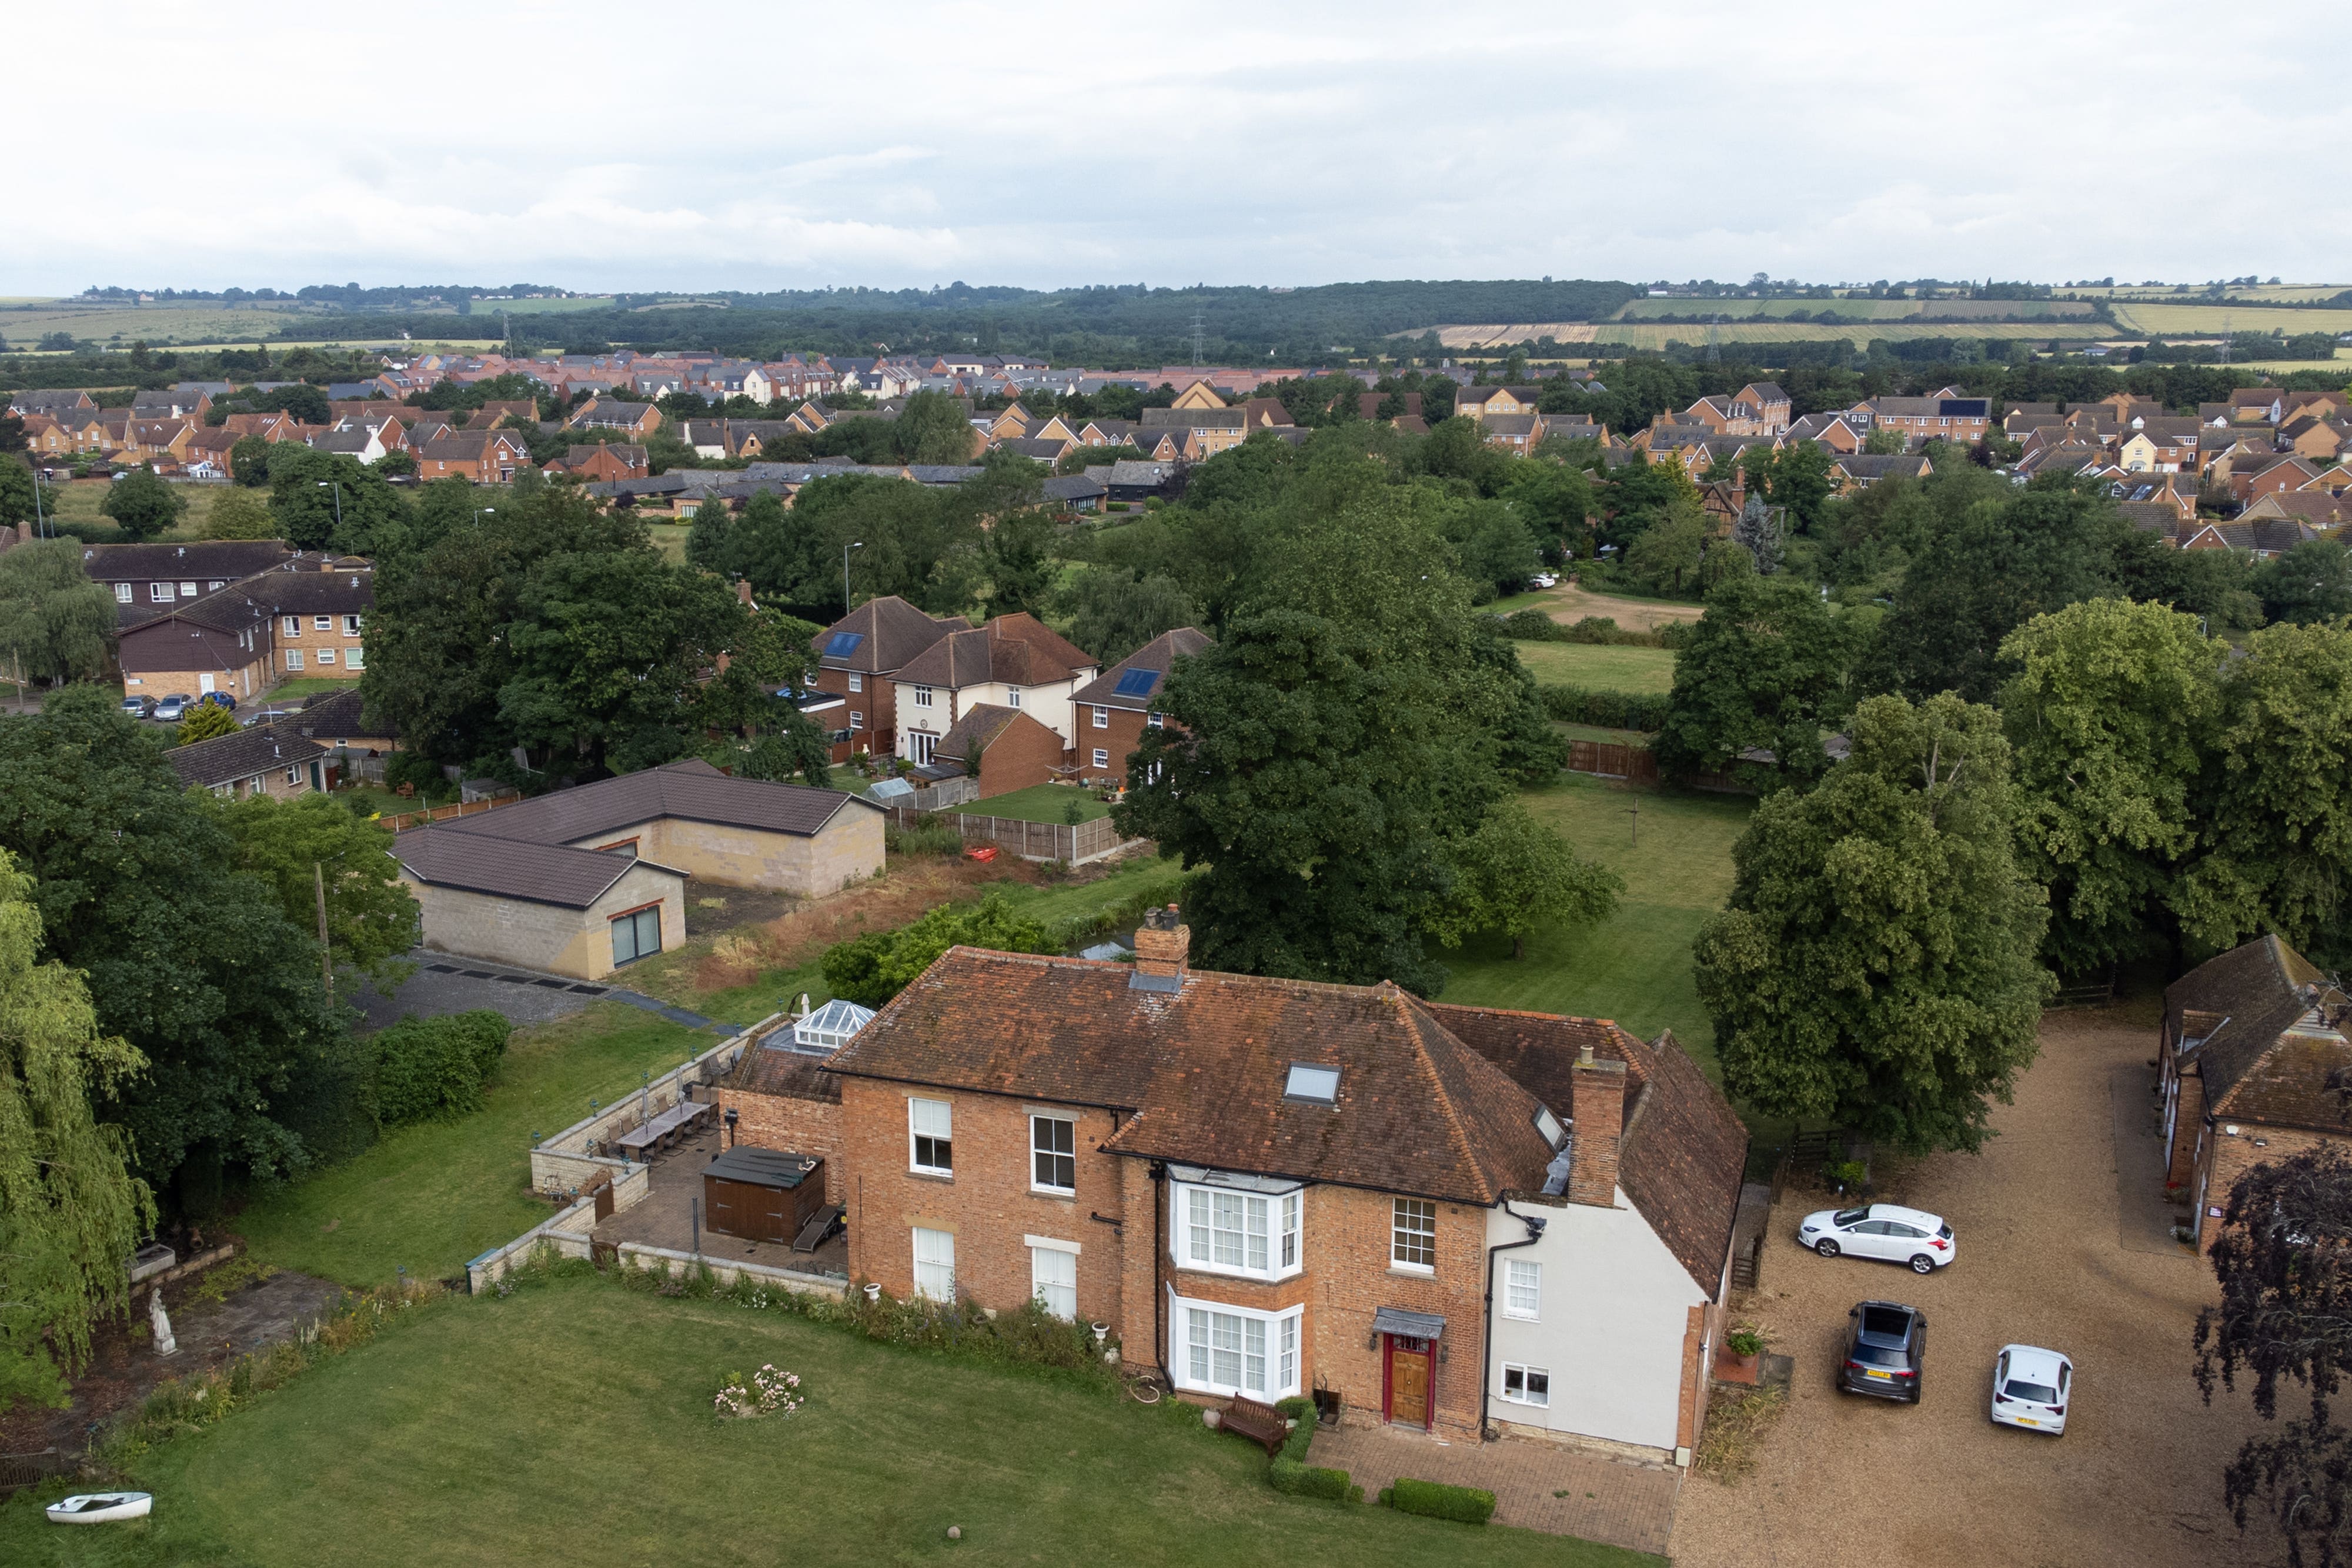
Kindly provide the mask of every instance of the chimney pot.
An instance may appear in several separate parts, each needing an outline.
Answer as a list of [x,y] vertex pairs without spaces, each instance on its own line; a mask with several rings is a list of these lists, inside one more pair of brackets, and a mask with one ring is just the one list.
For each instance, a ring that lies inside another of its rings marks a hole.
[[1139,974],[1181,978],[1185,973],[1189,946],[1189,928],[1180,922],[1176,905],[1171,904],[1164,910],[1150,911],[1135,935],[1136,970]]
[[1613,1208],[1618,1177],[1627,1070],[1622,1061],[1597,1059],[1589,1044],[1582,1049],[1571,1074],[1571,1113],[1574,1133],[1570,1151],[1570,1170],[1566,1195],[1571,1202]]

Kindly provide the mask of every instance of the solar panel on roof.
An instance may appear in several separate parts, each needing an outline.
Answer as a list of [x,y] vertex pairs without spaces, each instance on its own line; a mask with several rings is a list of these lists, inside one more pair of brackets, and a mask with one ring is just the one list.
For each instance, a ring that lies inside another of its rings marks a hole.
[[835,632],[828,640],[824,652],[826,657],[845,658],[853,655],[864,640],[864,634],[852,632]]
[[1145,668],[1134,668],[1123,673],[1115,688],[1115,695],[1140,696],[1151,693],[1162,672]]

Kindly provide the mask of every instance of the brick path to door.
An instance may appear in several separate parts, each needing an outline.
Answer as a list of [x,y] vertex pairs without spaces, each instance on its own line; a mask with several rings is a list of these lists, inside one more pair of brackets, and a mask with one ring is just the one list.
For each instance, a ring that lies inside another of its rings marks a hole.
[[1308,1463],[1346,1469],[1369,1500],[1400,1477],[1486,1489],[1496,1494],[1496,1523],[1580,1538],[1663,1555],[1671,1534],[1680,1476],[1671,1469],[1620,1461],[1540,1440],[1507,1437],[1489,1444],[1443,1443],[1423,1435],[1377,1427],[1319,1428],[1313,1440]]

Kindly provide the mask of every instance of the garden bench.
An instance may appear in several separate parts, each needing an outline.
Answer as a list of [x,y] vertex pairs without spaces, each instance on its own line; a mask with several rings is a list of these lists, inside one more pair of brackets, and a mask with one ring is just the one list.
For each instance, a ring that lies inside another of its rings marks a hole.
[[1280,1451],[1289,1433],[1286,1418],[1269,1406],[1244,1397],[1235,1397],[1222,1415],[1221,1429],[1235,1432],[1261,1444],[1271,1457]]

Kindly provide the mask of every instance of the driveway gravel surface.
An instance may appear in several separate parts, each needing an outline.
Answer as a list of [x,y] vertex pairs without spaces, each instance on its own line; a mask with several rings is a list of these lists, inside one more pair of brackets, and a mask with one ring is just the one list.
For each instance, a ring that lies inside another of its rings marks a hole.
[[[1829,1199],[1793,1186],[1773,1211],[1759,1291],[1746,1311],[1796,1363],[1790,1406],[1760,1448],[1757,1470],[1732,1486],[1697,1476],[1685,1484],[1670,1547],[1676,1568],[1818,1568],[2003,1564],[2027,1568],[2277,1563],[2284,1552],[2259,1517],[2242,1538],[2221,1502],[2221,1470],[2259,1423],[2244,1396],[2220,1390],[2209,1409],[2190,1378],[2192,1320],[2213,1295],[2209,1268],[2165,1237],[2148,1087],[2156,1031],[2150,1009],[2046,1015],[2040,1058],[1991,1122],[1998,1133],[1979,1155],[1942,1155],[1879,1172],[1880,1197],[1943,1214],[1962,1243],[1956,1264],[1925,1280],[1897,1265],[1813,1257],[1793,1241],[1798,1218]],[[1930,1317],[1923,1400],[1916,1407],[1836,1395],[1831,1383],[1849,1307],[1871,1297],[1913,1303]],[[1991,1358],[2011,1341],[2044,1344],[2073,1356],[2077,1378],[2065,1436],[2054,1439],[1989,1422]]]

